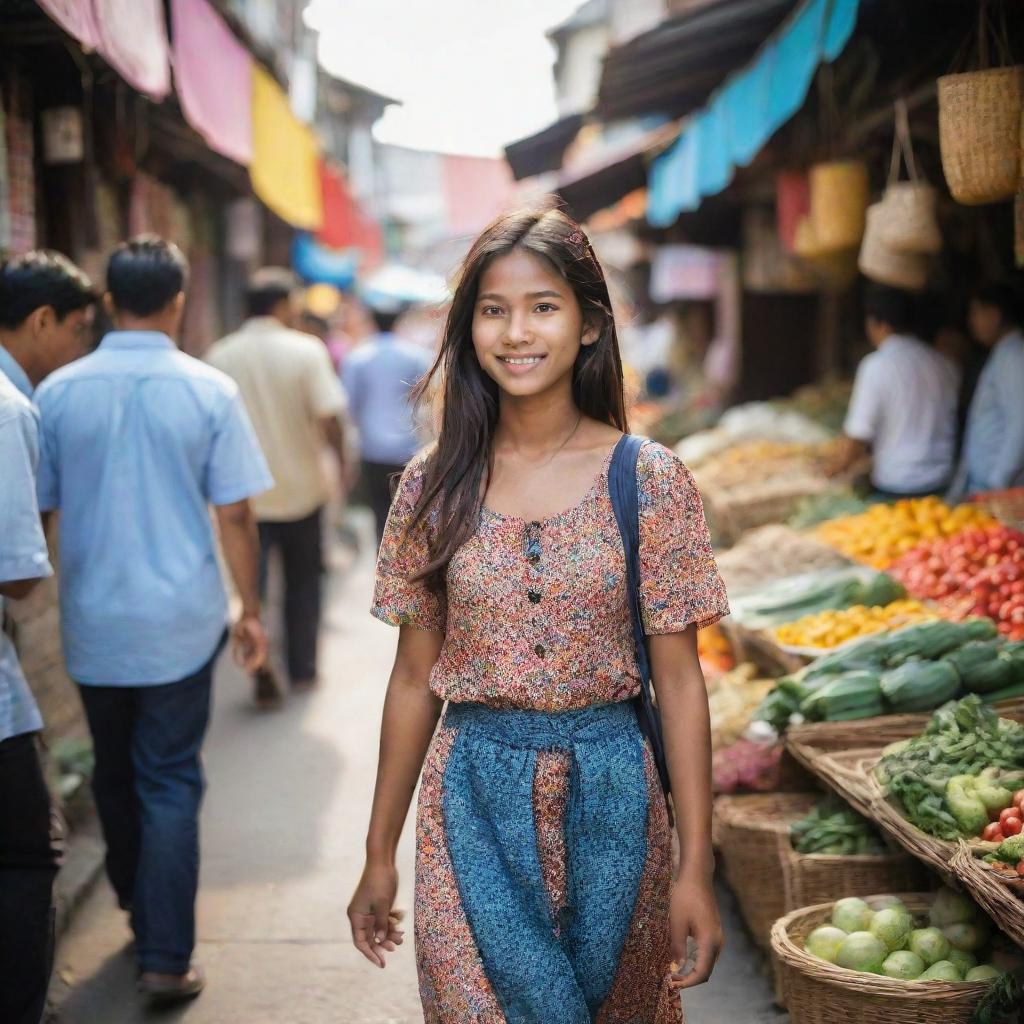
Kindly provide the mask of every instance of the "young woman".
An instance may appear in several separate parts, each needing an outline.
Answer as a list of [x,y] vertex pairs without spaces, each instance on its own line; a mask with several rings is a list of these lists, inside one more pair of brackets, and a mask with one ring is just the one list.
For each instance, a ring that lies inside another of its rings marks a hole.
[[[707,980],[723,942],[712,888],[709,709],[696,651],[696,630],[728,612],[694,481],[673,453],[651,442],[639,456],[641,599],[677,817],[681,862],[673,880],[671,831],[651,749],[641,733],[632,700],[640,688],[627,595],[624,553],[606,478],[614,449],[626,428],[618,344],[603,272],[582,230],[560,211],[551,209],[504,216],[483,232],[464,261],[434,373],[441,374],[443,395],[439,441],[409,464],[399,484],[380,552],[373,615],[401,629],[383,715],[380,758],[363,875],[348,910],[355,944],[378,967],[400,942],[395,851],[420,770],[414,930],[422,1000],[428,1024],[668,1024],[682,1020],[678,990]],[[689,938],[697,947],[695,970],[682,977]]]

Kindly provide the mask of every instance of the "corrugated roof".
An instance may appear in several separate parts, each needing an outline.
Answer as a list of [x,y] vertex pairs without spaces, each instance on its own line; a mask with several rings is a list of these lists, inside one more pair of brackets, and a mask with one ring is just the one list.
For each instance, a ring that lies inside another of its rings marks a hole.
[[575,138],[583,124],[584,119],[582,114],[572,114],[557,121],[533,135],[509,144],[504,151],[515,178],[519,180],[559,168],[566,149]]
[[769,35],[797,5],[797,0],[717,0],[696,10],[673,17],[609,52],[605,60],[595,113],[605,121],[657,113],[679,118],[697,108],[731,71],[747,62]]

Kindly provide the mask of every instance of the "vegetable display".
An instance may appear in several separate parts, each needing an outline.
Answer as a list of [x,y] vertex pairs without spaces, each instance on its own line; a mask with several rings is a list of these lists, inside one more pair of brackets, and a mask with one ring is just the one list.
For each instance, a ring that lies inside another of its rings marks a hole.
[[873,825],[836,796],[830,795],[815,806],[807,815],[790,826],[790,837],[794,850],[803,854],[854,855],[886,853],[886,848],[879,834]]
[[979,962],[990,949],[990,924],[980,910],[966,897],[949,889],[941,889],[936,895],[926,919],[916,919],[897,897],[883,897],[869,902],[856,897],[841,898],[834,905],[830,923],[817,928],[806,937],[805,949],[812,955],[849,970],[880,975],[906,981],[931,981],[960,982],[987,981],[1000,977],[1003,972],[993,964]]
[[890,576],[856,567],[846,567],[813,574],[803,574],[774,581],[734,599],[732,603],[732,618],[751,629],[763,629],[791,622],[806,616],[831,609],[845,609],[854,606],[882,606],[905,597],[904,587]]
[[719,555],[716,560],[731,597],[760,586],[769,581],[804,573],[850,565],[849,561],[833,548],[809,535],[802,534],[783,525],[769,525],[747,532],[733,547]]
[[1019,813],[1004,814],[1011,807],[1018,813],[1020,804],[1014,804],[1014,792],[1024,787],[1024,726],[1000,717],[975,694],[937,710],[921,735],[888,747],[874,770],[877,778],[899,802],[907,819],[923,831],[944,840],[981,836],[991,821],[1014,821],[1019,832]]
[[895,561],[922,542],[953,536],[971,527],[992,525],[996,521],[979,506],[968,504],[950,507],[936,497],[902,500],[890,505],[877,503],[861,514],[825,522],[815,530],[816,536],[835,547],[852,559],[882,570],[888,569]]
[[866,501],[858,497],[850,489],[837,488],[820,495],[808,497],[801,501],[796,511],[788,520],[788,525],[796,529],[808,529],[830,520],[860,514],[869,507]]
[[801,649],[826,651],[857,639],[936,618],[934,612],[916,600],[902,599],[883,605],[872,606],[857,604],[841,609],[832,609],[809,615],[777,627],[771,633],[780,644]]
[[1024,532],[996,524],[983,528],[967,530],[947,540],[921,544],[900,558],[891,570],[916,597],[941,601],[956,618],[971,615],[985,615],[996,621],[1001,632],[1012,640],[1024,640]]
[[707,684],[709,699],[710,720],[713,750],[717,750],[732,744],[745,732],[751,721],[754,711],[774,685],[774,680],[757,678],[757,670],[751,663],[745,663],[730,671],[708,679]]

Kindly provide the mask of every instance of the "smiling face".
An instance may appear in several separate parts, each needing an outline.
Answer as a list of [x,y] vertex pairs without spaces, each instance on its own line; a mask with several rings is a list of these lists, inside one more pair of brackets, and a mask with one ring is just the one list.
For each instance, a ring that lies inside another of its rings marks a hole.
[[572,286],[541,258],[519,248],[493,259],[481,274],[472,323],[472,338],[478,360],[485,373],[495,381],[503,394],[516,397],[532,396],[563,386],[571,388],[573,371],[581,345],[594,344],[599,331],[587,324]]

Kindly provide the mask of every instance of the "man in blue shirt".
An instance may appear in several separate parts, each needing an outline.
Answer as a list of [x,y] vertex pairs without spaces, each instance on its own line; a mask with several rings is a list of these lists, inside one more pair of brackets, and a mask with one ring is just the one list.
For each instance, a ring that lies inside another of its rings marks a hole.
[[980,288],[973,297],[969,309],[969,325],[976,340],[990,352],[982,371],[969,409],[961,462],[953,488],[953,497],[1024,486],[1024,336],[1019,326],[1017,297],[1009,286],[996,284]]
[[[39,455],[38,414],[30,398],[41,377],[81,354],[88,332],[95,298],[90,282],[80,270],[57,253],[34,252],[8,260],[0,269],[0,619],[4,601],[26,597],[41,578],[52,575],[36,497],[36,475]],[[43,1013],[53,954],[52,888],[62,855],[60,815],[53,811],[36,744],[43,723],[9,636],[0,629],[0,980],[0,1020],[14,1024],[38,1024]]]
[[39,497],[42,510],[60,510],[60,588],[64,649],[70,675],[79,685],[97,755],[93,785],[107,847],[107,870],[122,907],[130,911],[143,992],[156,1002],[187,998],[201,991],[204,976],[191,960],[195,939],[194,907],[198,877],[198,814],[204,783],[199,753],[208,720],[213,663],[223,643],[227,608],[208,507],[214,505],[225,558],[241,598],[242,613],[232,632],[236,659],[250,672],[266,660],[267,642],[260,618],[258,536],[248,499],[273,484],[234,383],[222,373],[178,351],[173,340],[181,324],[188,264],[176,246],[149,235],[122,245],[109,260],[105,304],[116,325],[96,351],[50,376],[35,394],[42,419]]
[[428,350],[395,336],[392,329],[402,310],[373,310],[379,332],[361,344],[342,362],[341,379],[349,397],[350,411],[359,433],[363,477],[376,523],[377,541],[379,545],[391,503],[391,483],[396,474],[400,474],[421,445],[417,436],[410,394],[412,388],[430,369],[433,359]]

